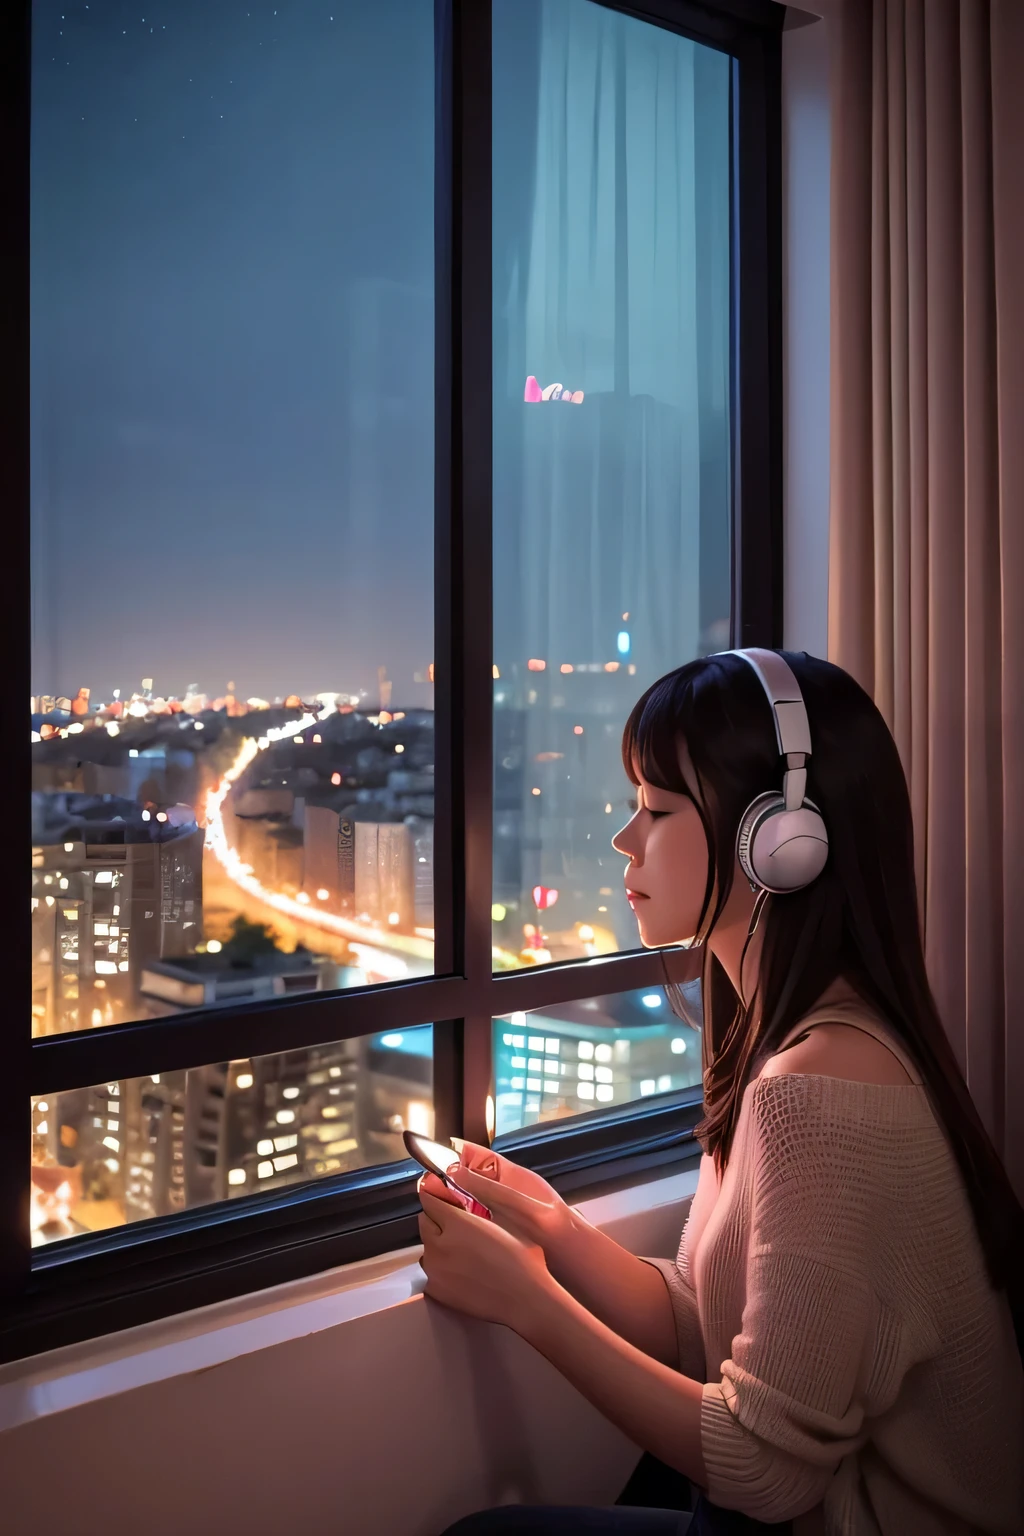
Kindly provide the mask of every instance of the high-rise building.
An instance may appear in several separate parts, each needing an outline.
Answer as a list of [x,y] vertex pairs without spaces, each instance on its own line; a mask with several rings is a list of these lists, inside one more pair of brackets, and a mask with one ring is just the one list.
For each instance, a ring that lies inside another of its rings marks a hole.
[[201,934],[203,835],[188,807],[171,807],[161,819],[133,803],[116,797],[33,793],[32,919],[33,925],[33,1009],[35,1034],[54,1033],[131,1019],[141,1008],[140,982],[143,968],[149,960],[190,954]]
[[[303,824],[304,846],[304,890],[318,895],[318,905],[333,913],[342,912],[340,853],[341,819],[339,811],[331,806],[307,803],[304,809]],[[319,892],[327,892],[326,897],[319,897]]]
[[702,1081],[700,1029],[672,1015],[662,992],[639,994],[631,993],[563,1005],[550,1010],[514,1014],[497,1022],[494,1055],[496,1134],[503,1134],[536,1123],[618,1105],[654,1095],[691,1087]]
[[124,1117],[123,1140],[125,1221],[131,1221],[166,1215],[185,1209],[196,1189],[189,1190],[186,1138],[188,1087],[193,1074],[180,1071],[125,1081],[120,1086]]
[[357,919],[407,932],[414,926],[415,906],[413,839],[409,828],[403,823],[382,823],[356,821],[355,827],[354,874],[354,902]]

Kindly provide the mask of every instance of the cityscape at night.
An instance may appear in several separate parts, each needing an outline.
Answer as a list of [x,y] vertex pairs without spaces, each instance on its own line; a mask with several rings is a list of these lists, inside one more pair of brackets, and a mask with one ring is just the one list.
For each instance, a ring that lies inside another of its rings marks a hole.
[[[32,1034],[42,1037],[432,974],[434,947],[434,587],[435,408],[434,7],[411,0],[329,8],[252,0],[46,3],[34,6],[32,106]],[[493,404],[493,966],[498,971],[633,950],[639,944],[611,837],[631,814],[620,754],[622,726],[641,691],[672,665],[729,643],[731,591],[729,361],[729,73],[719,54],[665,33],[655,54],[638,23],[599,7],[549,8],[494,4],[493,159]],[[431,1022],[412,1029],[43,1096],[32,1103],[33,1239],[42,1242],[401,1158],[401,1128],[432,1129]],[[659,994],[607,998],[494,1022],[497,1132],[690,1086],[700,1051]],[[617,112],[630,122],[630,201],[612,195]],[[652,121],[646,69],[656,69],[671,131]],[[595,78],[620,81],[600,106],[609,130],[594,140]],[[651,243],[654,196],[665,214]]]
[[[433,713],[330,694],[302,700],[158,695],[147,678],[132,695],[96,704],[88,693],[33,698],[33,1032],[42,1035],[430,973],[433,935]],[[417,1029],[56,1095],[33,1104],[35,1222],[40,1240],[398,1158],[402,1127],[432,1131],[430,1025]],[[624,803],[617,720],[636,683],[630,663],[542,665],[535,659],[495,676],[495,840],[494,965],[498,969],[597,955],[636,944],[619,890],[599,884],[617,864],[608,842]],[[681,1032],[658,993],[546,1011],[536,1082],[520,1016],[496,1024],[496,1104],[500,1131],[691,1083],[699,1052],[681,1061]],[[538,730],[567,750],[527,753]]]

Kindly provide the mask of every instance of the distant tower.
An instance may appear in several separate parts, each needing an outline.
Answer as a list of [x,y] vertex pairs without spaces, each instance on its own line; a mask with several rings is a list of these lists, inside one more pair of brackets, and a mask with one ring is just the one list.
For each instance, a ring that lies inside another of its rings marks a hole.
[[386,676],[386,667],[381,666],[377,669],[380,709],[386,709],[391,705],[392,683]]

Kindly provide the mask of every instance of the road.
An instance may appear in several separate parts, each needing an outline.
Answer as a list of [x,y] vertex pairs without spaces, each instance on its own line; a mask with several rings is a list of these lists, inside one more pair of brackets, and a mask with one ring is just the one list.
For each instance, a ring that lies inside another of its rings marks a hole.
[[[317,907],[311,899],[267,888],[228,842],[223,807],[234,783],[266,742],[296,735],[316,723],[316,716],[308,714],[269,732],[260,742],[246,737],[231,767],[209,793],[205,810],[204,881],[203,909],[206,937],[228,938],[232,919],[239,914],[254,922],[270,923],[286,941],[360,967],[371,981],[397,980],[406,977],[433,973],[433,934],[427,929],[410,934],[359,923]],[[497,970],[522,965],[519,959],[496,947],[493,952]]]

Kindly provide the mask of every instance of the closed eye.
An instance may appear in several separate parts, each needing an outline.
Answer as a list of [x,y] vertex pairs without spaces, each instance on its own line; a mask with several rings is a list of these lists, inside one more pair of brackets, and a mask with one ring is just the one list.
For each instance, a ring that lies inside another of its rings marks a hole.
[[[641,807],[649,813],[654,818],[671,814],[672,812],[664,810],[656,810],[648,806]],[[627,806],[634,814],[641,808],[635,798],[632,798],[627,801]]]

